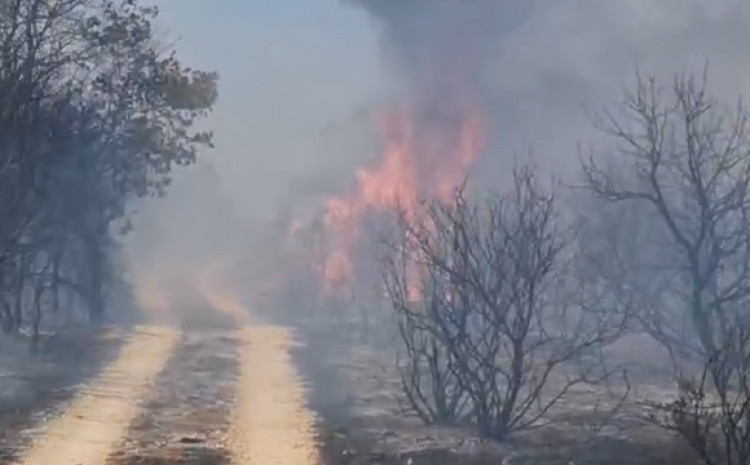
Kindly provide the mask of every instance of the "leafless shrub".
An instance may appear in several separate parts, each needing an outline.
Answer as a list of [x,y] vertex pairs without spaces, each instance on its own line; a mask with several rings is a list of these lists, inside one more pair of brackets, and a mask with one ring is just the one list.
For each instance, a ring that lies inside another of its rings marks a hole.
[[707,465],[730,465],[750,463],[750,378],[748,369],[750,365],[750,332],[746,325],[738,325],[729,340],[725,341],[723,350],[709,358],[698,377],[684,377],[678,382],[679,396],[674,402],[653,405],[657,413],[651,416],[658,424],[682,437],[700,456]]
[[596,318],[592,308],[581,304],[581,288],[571,284],[570,273],[575,254],[558,214],[555,195],[541,187],[530,167],[515,170],[513,188],[507,195],[492,196],[483,201],[470,201],[464,188],[458,190],[452,202],[426,201],[419,212],[400,212],[395,240],[391,241],[384,274],[387,292],[399,324],[407,361],[402,384],[413,409],[427,421],[455,420],[465,412],[461,407],[467,402],[468,416],[483,436],[503,440],[514,432],[543,425],[551,409],[577,385],[597,382],[611,374],[599,368],[597,350],[617,336],[621,326]]
[[401,384],[409,406],[425,423],[453,424],[458,422],[467,412],[467,392],[461,385],[454,366],[453,354],[439,337],[443,330],[436,326],[437,316],[441,310],[441,303],[432,295],[429,303],[417,308],[399,307],[397,324],[403,347],[404,362],[399,361]]

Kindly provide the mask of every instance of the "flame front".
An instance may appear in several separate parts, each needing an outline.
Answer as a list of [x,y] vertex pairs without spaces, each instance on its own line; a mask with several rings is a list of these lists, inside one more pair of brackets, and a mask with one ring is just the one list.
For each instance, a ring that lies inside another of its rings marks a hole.
[[[378,163],[357,171],[355,187],[344,196],[328,198],[324,223],[329,239],[330,247],[323,268],[323,290],[326,295],[335,294],[353,283],[357,271],[352,255],[363,233],[362,222],[366,216],[382,214],[397,208],[409,219],[415,218],[420,197],[449,201],[482,149],[480,113],[477,106],[463,102],[450,109],[448,116],[437,111],[426,115],[423,107],[419,113],[407,108],[386,113],[378,123],[383,140],[383,153]],[[413,298],[417,298],[417,287],[410,289]]]

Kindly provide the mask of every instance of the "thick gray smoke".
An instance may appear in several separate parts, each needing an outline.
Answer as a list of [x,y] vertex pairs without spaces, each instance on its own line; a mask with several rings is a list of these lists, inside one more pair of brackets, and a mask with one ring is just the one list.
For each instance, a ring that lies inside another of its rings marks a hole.
[[207,161],[202,161],[185,172],[180,172],[165,198],[146,200],[140,207],[135,220],[135,230],[128,238],[126,251],[135,293],[144,312],[171,312],[171,317],[180,318],[180,308],[192,309],[204,303],[206,290],[202,288],[221,278],[224,287],[232,290],[236,298],[245,297],[240,291],[250,275],[240,276],[236,274],[250,246],[250,225],[237,215],[234,202],[226,195],[213,165]]
[[538,1],[521,2],[506,0],[469,1],[441,0],[418,0],[410,1],[388,0],[349,0],[368,11],[377,20],[387,62],[405,78],[416,92],[421,92],[425,86],[435,93],[432,97],[437,100],[456,90],[450,88],[450,80],[458,75],[469,79],[460,85],[478,86],[482,72],[497,52],[497,47],[503,39],[514,32],[533,12]]
[[[712,87],[731,96],[747,88],[750,59],[743,44],[750,42],[750,33],[746,26],[750,17],[750,4],[742,0],[635,0],[631,1],[599,0],[520,1],[506,0],[348,0],[369,12],[376,23],[388,71],[398,82],[398,88],[423,101],[422,109],[434,115],[440,113],[439,107],[455,107],[455,96],[468,86],[474,91],[488,117],[489,146],[483,161],[499,168],[516,153],[524,157],[530,148],[538,160],[569,172],[575,169],[576,144],[591,142],[596,136],[586,115],[587,109],[616,102],[622,88],[631,84],[636,70],[664,78],[679,71],[701,71],[705,62],[709,62]],[[462,79],[457,89],[457,72]]]
[[488,73],[493,57],[497,54],[496,45],[515,30],[532,11],[532,2],[520,9],[516,1],[459,2],[448,0],[419,0],[406,2],[394,0],[350,0],[369,12],[374,19],[381,41],[386,74],[394,85],[393,96],[400,104],[408,105],[411,112],[415,143],[414,155],[423,183],[432,181],[429,167],[459,156],[463,126],[470,117],[483,118],[483,103],[487,94],[483,80]]

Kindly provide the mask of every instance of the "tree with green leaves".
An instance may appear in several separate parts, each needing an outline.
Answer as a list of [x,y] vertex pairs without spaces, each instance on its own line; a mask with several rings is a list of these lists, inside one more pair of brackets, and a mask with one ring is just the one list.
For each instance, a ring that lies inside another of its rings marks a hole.
[[217,96],[217,74],[185,68],[173,51],[158,40],[154,27],[159,11],[132,0],[0,0],[0,177],[0,287],[3,310],[0,315],[6,329],[15,330],[20,326],[19,316],[8,310],[13,295],[24,296],[24,275],[58,295],[62,287],[87,302],[91,320],[101,320],[105,312],[105,286],[113,270],[110,260],[120,232],[127,230],[132,201],[139,197],[164,194],[173,167],[191,165],[201,149],[211,147],[211,133],[196,129],[197,122],[210,112]]

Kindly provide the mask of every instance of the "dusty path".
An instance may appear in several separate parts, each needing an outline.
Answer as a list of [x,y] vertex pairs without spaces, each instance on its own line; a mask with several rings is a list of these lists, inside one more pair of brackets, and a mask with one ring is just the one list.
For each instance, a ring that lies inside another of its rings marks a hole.
[[241,465],[319,465],[321,461],[316,438],[315,417],[307,405],[307,392],[290,354],[295,343],[292,331],[283,327],[257,324],[241,304],[214,289],[203,289],[201,293],[208,301],[197,309],[185,309],[170,325],[137,327],[127,338],[114,360],[95,378],[76,393],[57,417],[31,432],[32,442],[19,459],[8,462],[20,465],[164,465],[170,464]]
[[315,424],[314,417],[306,405],[306,393],[293,365],[289,353],[293,339],[287,329],[273,326],[249,326],[241,331],[243,344],[237,408],[230,443],[235,465],[284,465],[288,464],[303,465],[318,465],[320,461],[314,431]]
[[22,465],[104,465],[113,445],[122,437],[133,419],[137,415],[139,401],[147,395],[155,377],[165,364],[178,337],[178,332],[170,328],[142,326],[136,328],[113,362],[106,367],[98,377],[75,396],[61,415],[40,428],[37,438],[18,463]]
[[154,388],[128,432],[108,461],[108,465],[192,464],[221,465],[229,463],[229,453],[226,446],[226,440],[233,408],[238,367],[237,352],[237,342],[232,329],[185,329],[169,361],[155,381]]
[[240,373],[237,389],[237,398],[229,440],[233,465],[319,465],[321,461],[315,434],[315,417],[307,405],[306,391],[290,355],[295,340],[289,329],[276,326],[254,324],[247,309],[215,286],[205,286],[202,292],[213,308],[233,316],[239,326],[238,337],[241,342],[240,351]]

